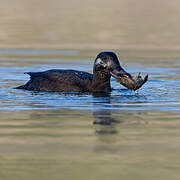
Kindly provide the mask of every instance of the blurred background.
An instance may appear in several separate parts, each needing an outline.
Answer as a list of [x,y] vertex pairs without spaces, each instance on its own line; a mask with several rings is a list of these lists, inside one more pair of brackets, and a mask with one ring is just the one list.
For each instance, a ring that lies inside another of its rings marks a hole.
[[[0,179],[5,180],[72,180],[116,180],[120,179],[127,180],[180,180],[180,175],[179,171],[180,163],[180,58],[180,0],[158,0],[0,0]],[[51,69],[74,69],[83,71],[92,72],[94,60],[99,51],[110,50],[115,51],[120,59],[121,64],[131,75],[136,75],[140,72],[149,74],[149,80],[143,87],[136,92],[124,88],[112,78],[111,83],[113,90],[109,95],[66,93],[32,92],[13,88],[26,82],[30,79],[24,72],[36,72]]]
[[179,21],[180,17],[180,1],[176,0],[171,1],[167,0],[116,0],[98,0],[100,1],[92,0],[38,0],[9,0],[3,1],[1,0],[0,5],[0,48],[41,48],[80,49],[93,49],[97,48],[108,49],[125,49],[130,48],[137,49],[141,48],[146,49],[150,48],[169,49],[180,49],[180,25]]

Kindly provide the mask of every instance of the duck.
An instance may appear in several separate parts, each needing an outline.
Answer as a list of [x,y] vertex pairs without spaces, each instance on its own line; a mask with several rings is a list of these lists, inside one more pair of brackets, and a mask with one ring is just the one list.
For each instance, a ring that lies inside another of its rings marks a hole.
[[15,88],[17,89],[21,89],[33,91],[56,92],[98,92],[107,93],[112,91],[110,80],[111,80],[111,77],[118,78],[132,78],[131,74],[130,74],[124,70],[121,66],[117,56],[114,52],[108,51],[103,51],[105,52],[100,52],[96,57],[94,63],[93,70],[93,74],[87,72],[69,69],[66,70],[62,69],[52,69],[40,72],[24,72],[30,76],[30,80],[26,83]]

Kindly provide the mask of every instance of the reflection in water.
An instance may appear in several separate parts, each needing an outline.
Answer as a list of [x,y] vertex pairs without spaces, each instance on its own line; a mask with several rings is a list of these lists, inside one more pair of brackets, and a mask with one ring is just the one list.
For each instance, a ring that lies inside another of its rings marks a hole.
[[[93,115],[94,119],[95,119],[93,123],[93,124],[106,125],[104,126],[98,126],[96,129],[96,134],[101,135],[112,134],[110,135],[117,134],[118,132],[116,128],[115,123],[119,123],[121,121],[116,120],[113,116],[112,118],[112,112],[111,108],[107,109],[103,109],[95,110],[97,108],[94,108]],[[106,97],[106,103],[110,105],[111,103],[111,94],[109,93],[107,94],[93,94],[94,97]],[[104,141],[104,137],[102,140]],[[113,126],[112,124],[113,122]]]
[[108,110],[98,110],[93,112],[93,115],[96,120],[95,119],[94,124],[109,125],[111,125],[113,123],[119,123],[119,121],[112,117],[112,113],[111,109],[106,109]]
[[[105,102],[108,106],[110,108],[106,109],[98,109],[94,108],[93,112],[93,116],[95,120],[94,119],[93,124],[97,124],[101,126],[95,126],[95,134],[97,135],[96,137],[98,138],[98,142],[94,147],[94,151],[99,154],[106,153],[114,153],[118,151],[118,147],[116,146],[116,142],[118,131],[116,125],[116,123],[120,123],[121,122],[114,117],[112,117],[111,102],[111,95],[110,93],[108,94],[97,94],[93,96],[95,97],[99,97],[101,98],[106,97],[106,101]],[[96,106],[96,104],[94,101],[94,106]]]
[[[110,108],[106,109],[94,110],[93,113],[93,115],[95,119],[93,123],[96,124],[107,125],[111,125],[112,123],[116,123],[120,122],[118,121],[114,118],[112,117],[111,106],[111,94],[109,93],[94,93],[93,96],[97,98],[98,97],[102,98],[106,98],[104,103],[108,104],[108,107]],[[96,109],[95,107],[94,109]],[[94,104],[95,106],[95,103]]]
[[103,136],[102,138],[98,136],[99,138],[99,140],[103,141],[107,141],[108,138],[108,142],[111,141],[111,142],[114,141],[115,136],[114,138],[112,137],[109,138],[106,136],[103,135],[114,135],[118,133],[118,131],[116,127],[116,123],[117,123],[121,122],[117,120],[113,117],[112,116],[112,111],[109,109],[105,110],[99,110],[93,111],[93,115],[95,120],[94,120],[93,124],[99,124],[100,126],[95,127],[95,132],[97,135],[101,135]]

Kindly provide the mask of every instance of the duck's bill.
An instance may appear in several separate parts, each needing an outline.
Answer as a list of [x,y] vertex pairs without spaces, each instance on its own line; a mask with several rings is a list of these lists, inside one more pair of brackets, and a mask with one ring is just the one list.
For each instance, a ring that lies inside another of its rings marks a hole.
[[115,69],[116,70],[114,70],[110,72],[113,77],[116,78],[117,82],[120,82],[120,84],[128,88],[129,89],[131,89],[135,91],[143,86],[143,84],[145,84],[146,83],[148,79],[148,75],[146,75],[143,79],[140,74],[140,72],[137,77],[133,77],[128,73],[124,70],[122,69],[119,71]]

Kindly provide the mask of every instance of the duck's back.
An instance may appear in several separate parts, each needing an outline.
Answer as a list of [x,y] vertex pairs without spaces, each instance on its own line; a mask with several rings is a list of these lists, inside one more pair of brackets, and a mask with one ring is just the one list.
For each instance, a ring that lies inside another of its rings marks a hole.
[[90,91],[93,77],[93,75],[89,73],[80,71],[70,70],[61,70],[54,69],[50,70],[42,72],[27,72],[26,74],[30,75],[31,79],[24,85],[17,87],[18,89],[22,89],[40,91],[48,91],[57,92],[69,91],[76,92],[86,92]]

